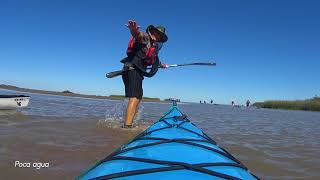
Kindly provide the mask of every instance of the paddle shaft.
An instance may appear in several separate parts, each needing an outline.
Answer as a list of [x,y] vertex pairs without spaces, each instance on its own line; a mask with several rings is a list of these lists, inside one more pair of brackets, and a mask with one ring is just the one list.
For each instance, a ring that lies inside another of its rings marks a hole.
[[[180,64],[176,64],[168,65],[168,69],[169,67],[173,67],[186,66],[193,65],[201,65],[210,66],[214,66],[217,64],[213,62],[195,62],[193,63],[188,63]],[[131,68],[127,70],[120,70],[107,73],[106,76],[107,78],[111,78],[116,77],[120,75],[123,75],[121,74],[125,71],[132,70],[135,68]],[[150,69],[152,68],[148,68],[146,69]]]

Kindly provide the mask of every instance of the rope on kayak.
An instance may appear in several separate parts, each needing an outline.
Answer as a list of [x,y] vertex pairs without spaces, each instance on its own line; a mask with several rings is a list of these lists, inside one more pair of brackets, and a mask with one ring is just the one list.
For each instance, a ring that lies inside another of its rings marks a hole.
[[[184,169],[202,173],[226,179],[235,180],[239,180],[239,178],[211,170],[206,168],[211,167],[224,166],[241,168],[241,169],[246,170],[251,174],[245,166],[228,152],[223,148],[218,146],[217,143],[202,131],[201,132],[202,134],[191,130],[183,126],[187,121],[194,126],[197,127],[195,124],[191,123],[187,116],[181,113],[183,116],[164,117],[160,119],[158,123],[163,123],[167,126],[156,129],[148,131],[148,130],[140,134],[127,144],[126,146],[135,141],[148,140],[158,141],[126,148],[125,146],[120,148],[95,165],[98,166],[103,163],[115,160],[124,160],[142,162],[146,163],[150,163],[169,166],[170,167],[165,167],[142,169],[123,172],[115,173],[94,178],[94,180],[109,179],[129,176],[168,171],[180,170]],[[197,147],[208,150],[234,161],[234,163],[221,162],[213,163],[208,163],[192,164],[181,162],[158,160],[124,156],[120,155],[126,152],[142,148],[164,144],[168,144],[169,143],[177,143],[184,144]],[[178,138],[170,139],[155,137],[145,137],[155,132],[170,128],[177,128],[188,132],[194,134],[204,139]],[[218,149],[207,146],[199,143],[207,143],[218,147]],[[167,119],[171,119],[176,122],[181,121],[180,123],[176,124],[172,124],[167,121]],[[255,178],[259,179],[259,178],[252,174]]]
[[110,159],[111,160],[124,160],[133,161],[163,165],[167,165],[170,167],[151,168],[147,169],[143,169],[123,172],[106,175],[99,177],[93,179],[96,180],[109,179],[137,175],[152,173],[168,171],[180,170],[185,169],[193,171],[199,172],[218,177],[233,180],[240,180],[242,179],[236,177],[221,173],[204,168],[206,167],[210,167],[225,166],[241,168],[242,169],[247,170],[245,167],[239,164],[233,163],[207,163],[191,164],[180,162],[168,161],[156,160],[140,158],[133,157],[117,156]]
[[[208,150],[212,151],[223,156],[236,162],[240,164],[242,163],[239,161],[230,154],[222,151],[220,151],[214,148],[196,143],[188,141],[198,141],[197,139],[164,139],[157,142],[150,143],[136,146],[128,148],[123,149],[112,155],[115,156],[132,150],[148,147],[162,144],[173,143],[178,143],[185,144],[202,148]],[[142,140],[154,140],[153,138],[145,137]],[[200,140],[199,142],[205,142],[211,144],[209,141],[204,140]],[[135,139],[137,140],[141,140],[140,138]],[[107,158],[106,161],[110,159],[108,158]]]

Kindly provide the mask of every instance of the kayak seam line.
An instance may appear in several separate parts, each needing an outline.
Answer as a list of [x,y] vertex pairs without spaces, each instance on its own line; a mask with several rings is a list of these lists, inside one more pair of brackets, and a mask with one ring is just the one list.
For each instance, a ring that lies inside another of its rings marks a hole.
[[213,140],[210,138],[208,138],[205,136],[193,131],[183,127],[179,127],[179,128],[189,132],[197,135],[207,140],[213,144],[216,145],[217,143]]
[[[231,159],[237,162],[238,162],[238,163],[243,165],[240,161],[236,159],[233,155],[228,152],[228,151],[221,147],[212,139],[202,131],[201,132],[205,135],[200,137],[202,137],[210,141],[212,141],[212,145],[213,144],[220,148],[221,149],[227,154],[231,157],[232,157]],[[179,127],[182,129],[186,130],[186,131],[195,133],[197,133],[190,130],[183,127]],[[199,129],[201,128],[199,128],[194,124],[191,122],[189,122],[197,128]],[[205,138],[206,137],[208,138]]]
[[209,139],[214,142],[216,142],[214,140],[203,131],[196,125],[194,123],[190,122],[192,125],[201,130],[201,131],[204,135],[204,136],[208,138],[206,139]]

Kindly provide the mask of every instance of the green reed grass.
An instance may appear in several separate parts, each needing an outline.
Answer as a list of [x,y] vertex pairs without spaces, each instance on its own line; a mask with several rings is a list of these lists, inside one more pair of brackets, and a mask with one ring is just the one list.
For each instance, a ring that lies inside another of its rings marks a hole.
[[263,102],[259,102],[252,104],[255,106],[261,108],[283,109],[294,110],[316,111],[320,111],[320,97],[314,97],[314,98],[303,100],[288,101],[286,100],[271,100]]

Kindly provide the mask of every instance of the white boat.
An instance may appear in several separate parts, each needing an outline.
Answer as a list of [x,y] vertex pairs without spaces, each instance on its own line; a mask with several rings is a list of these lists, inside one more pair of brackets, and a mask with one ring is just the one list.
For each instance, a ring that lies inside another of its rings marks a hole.
[[0,95],[0,110],[15,109],[20,108],[27,107],[30,99],[30,96],[18,95]]

